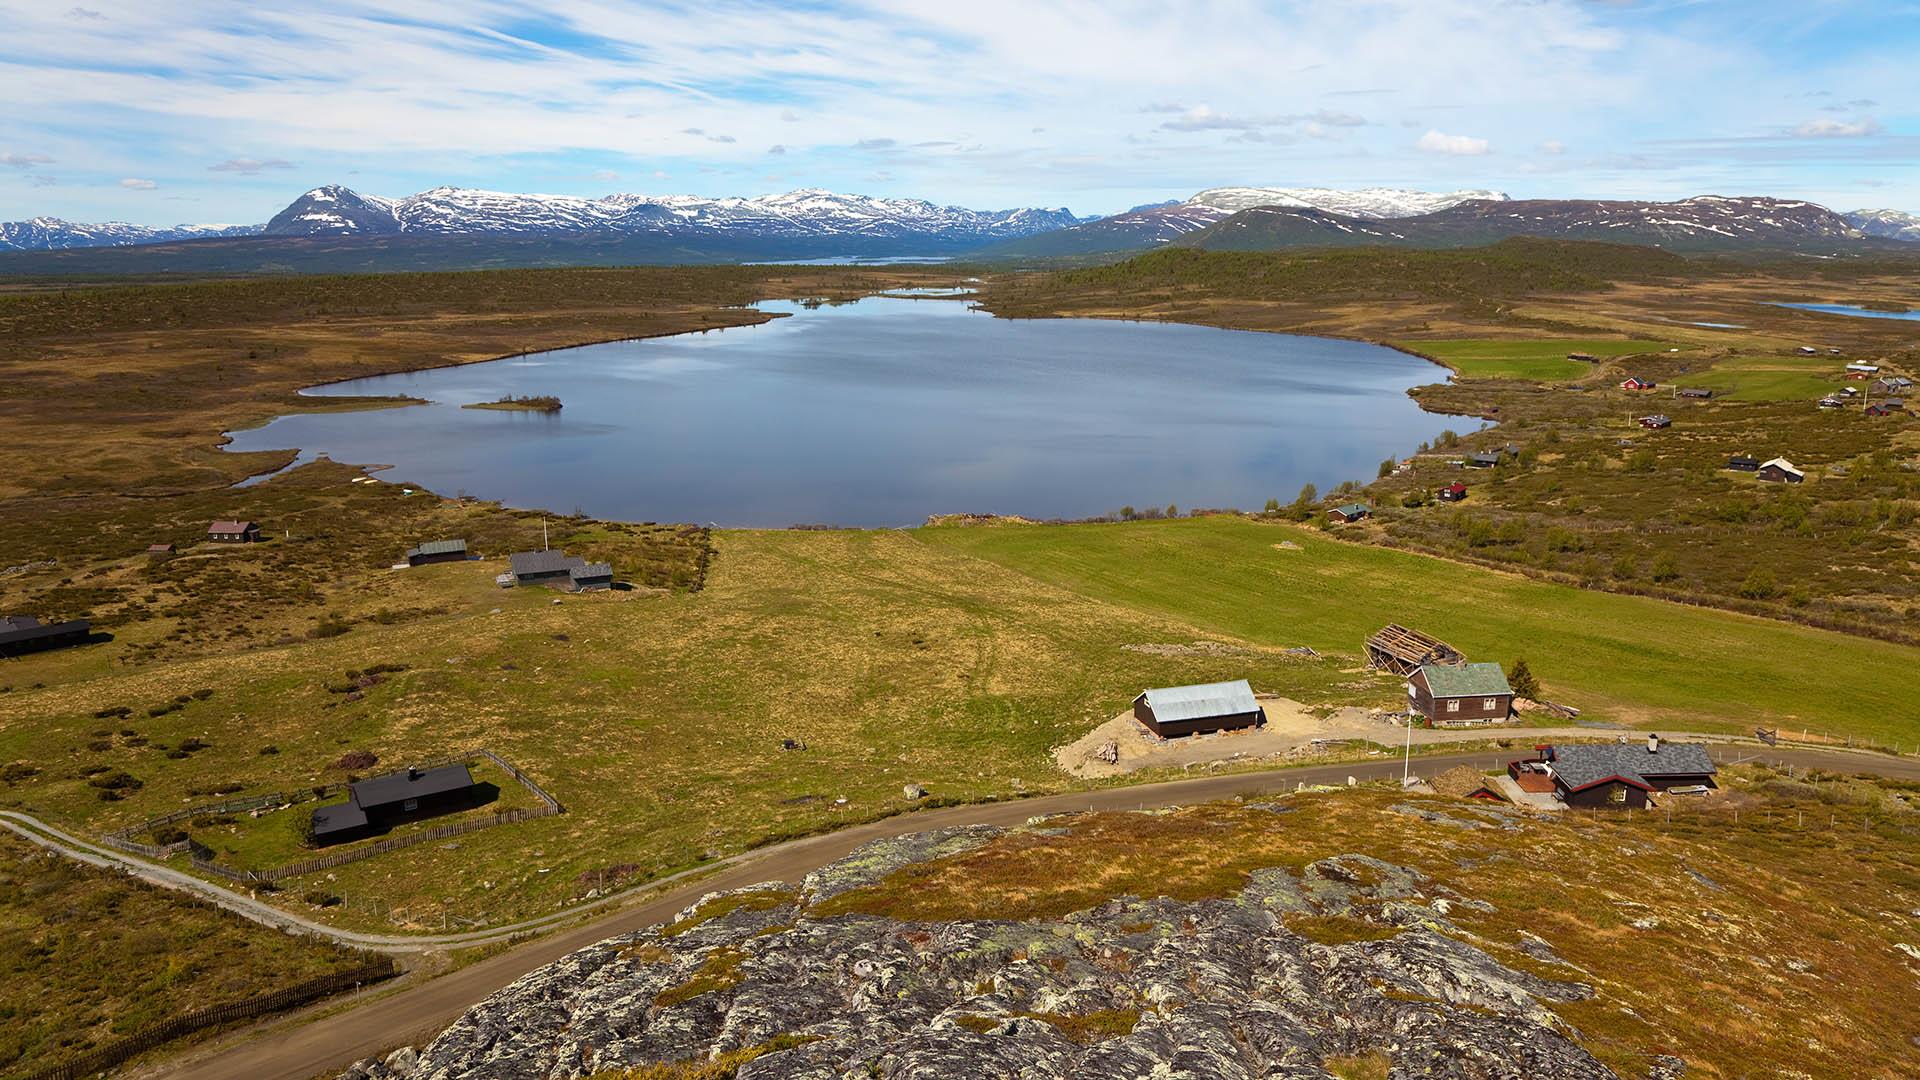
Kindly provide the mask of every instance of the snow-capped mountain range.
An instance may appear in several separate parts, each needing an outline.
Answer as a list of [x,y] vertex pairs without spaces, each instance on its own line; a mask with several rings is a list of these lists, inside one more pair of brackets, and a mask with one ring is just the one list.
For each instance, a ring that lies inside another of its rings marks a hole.
[[1867,235],[1888,239],[1920,243],[1920,215],[1889,209],[1861,209],[1842,215],[1849,223]]
[[52,250],[87,247],[136,245],[216,237],[255,235],[263,231],[263,225],[203,225],[183,224],[166,229],[115,222],[92,224],[74,223],[51,217],[38,217],[24,221],[0,222],[0,250]]
[[1510,199],[1506,193],[1488,190],[1464,190],[1440,193],[1384,188],[1369,188],[1350,191],[1321,188],[1223,187],[1204,190],[1185,200],[1184,206],[1219,209],[1229,213],[1264,206],[1306,207],[1354,218],[1379,219],[1411,217],[1443,210],[1469,200],[1504,201]]

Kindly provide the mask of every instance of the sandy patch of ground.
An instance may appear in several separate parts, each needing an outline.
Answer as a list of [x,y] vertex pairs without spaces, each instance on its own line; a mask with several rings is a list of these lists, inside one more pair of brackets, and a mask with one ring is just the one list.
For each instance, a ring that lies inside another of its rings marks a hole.
[[[1324,719],[1313,714],[1301,703],[1283,697],[1259,695],[1268,719],[1263,728],[1160,740],[1134,719],[1130,710],[1119,714],[1074,742],[1053,751],[1056,764],[1071,775],[1084,778],[1109,777],[1148,768],[1177,767],[1228,760],[1289,759],[1315,751],[1315,743],[1367,739],[1385,743],[1398,742],[1400,729],[1358,707],[1340,708]],[[1102,750],[1112,745],[1111,762]]]

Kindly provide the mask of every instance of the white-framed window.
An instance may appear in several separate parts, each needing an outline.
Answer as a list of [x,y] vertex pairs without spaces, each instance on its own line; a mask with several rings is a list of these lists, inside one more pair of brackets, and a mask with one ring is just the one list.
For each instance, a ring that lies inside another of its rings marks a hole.
[[1483,711],[1494,711],[1498,706],[1497,698],[1491,697],[1483,699]]
[[1460,709],[1460,703],[1459,699],[1448,699],[1446,706],[1446,712],[1458,712]]

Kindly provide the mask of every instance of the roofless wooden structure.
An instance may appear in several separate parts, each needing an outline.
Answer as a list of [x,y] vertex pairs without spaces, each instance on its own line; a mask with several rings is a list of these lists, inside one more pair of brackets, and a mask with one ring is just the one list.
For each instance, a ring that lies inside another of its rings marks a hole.
[[1429,664],[1461,666],[1466,662],[1463,654],[1449,645],[1426,634],[1395,624],[1389,624],[1366,640],[1368,667],[1386,670],[1397,675],[1406,676]]

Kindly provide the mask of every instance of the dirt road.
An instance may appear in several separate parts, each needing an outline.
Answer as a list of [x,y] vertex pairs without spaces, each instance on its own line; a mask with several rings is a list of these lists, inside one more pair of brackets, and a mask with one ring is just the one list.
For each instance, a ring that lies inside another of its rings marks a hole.
[[[298,1016],[245,1033],[240,1040],[201,1049],[144,1075],[197,1080],[304,1080],[336,1072],[352,1062],[404,1044],[420,1044],[448,1025],[470,1006],[524,974],[589,944],[666,920],[706,892],[773,880],[793,881],[870,841],[947,826],[970,824],[1017,825],[1036,815],[1076,811],[1151,808],[1291,790],[1298,784],[1344,784],[1348,775],[1362,781],[1399,777],[1402,765],[1397,759],[1230,775],[911,813],[773,847],[689,885],[586,924],[536,940],[473,965],[308,1022]],[[1920,780],[1920,760],[1824,751],[1715,746],[1712,755],[1721,763],[1752,759]],[[1462,763],[1495,768],[1496,756],[1484,752],[1419,758],[1416,769],[1425,776]]]

